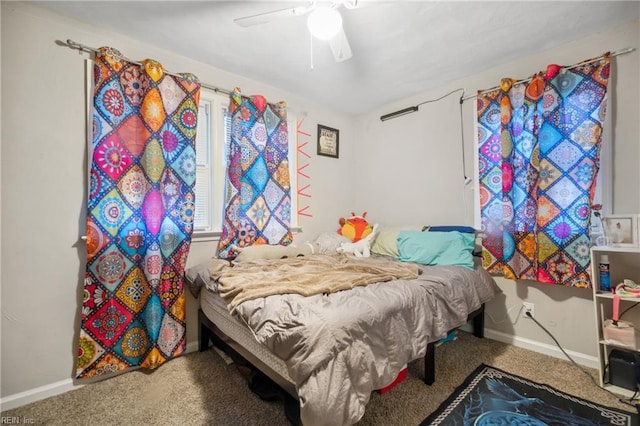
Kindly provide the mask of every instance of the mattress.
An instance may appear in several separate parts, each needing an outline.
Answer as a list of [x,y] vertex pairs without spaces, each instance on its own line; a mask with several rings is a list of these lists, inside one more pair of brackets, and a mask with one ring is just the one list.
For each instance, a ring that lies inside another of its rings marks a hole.
[[202,289],[200,296],[200,300],[201,308],[205,315],[226,335],[245,348],[261,361],[277,373],[295,388],[295,386],[288,373],[284,361],[279,358],[275,355],[265,346],[257,341],[249,328],[241,322],[239,318],[230,314],[228,310],[226,302],[221,298],[219,294],[207,289]]

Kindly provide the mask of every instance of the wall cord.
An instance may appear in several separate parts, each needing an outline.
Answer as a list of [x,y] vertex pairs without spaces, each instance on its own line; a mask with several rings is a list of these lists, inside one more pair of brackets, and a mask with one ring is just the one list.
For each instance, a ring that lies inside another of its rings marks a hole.
[[[609,390],[601,387],[590,373],[584,369],[573,360],[567,353],[563,348],[555,337],[537,320],[532,316],[530,312],[526,312],[525,314],[528,318],[533,320],[539,327],[549,335],[558,347],[570,362],[577,368],[590,378],[593,383],[599,388],[604,390],[617,398],[622,403],[636,408],[640,414],[640,401],[634,404],[633,401],[637,395],[638,391],[635,392],[629,400],[622,399],[617,395]],[[605,368],[605,372],[608,366],[608,364]]]
[[620,320],[625,313],[639,305],[640,305],[640,302],[636,302],[631,306],[626,309],[619,315],[619,318]]

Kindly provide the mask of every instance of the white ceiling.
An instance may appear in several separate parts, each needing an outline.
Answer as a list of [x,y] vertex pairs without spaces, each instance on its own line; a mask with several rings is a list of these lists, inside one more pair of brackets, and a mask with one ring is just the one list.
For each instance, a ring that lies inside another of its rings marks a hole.
[[[143,41],[237,74],[292,92],[335,110],[352,114],[364,113],[382,105],[440,86],[449,81],[468,76],[535,51],[548,49],[627,21],[640,19],[640,3],[636,1],[566,1],[544,2],[522,1],[515,2],[389,1],[361,0],[358,9],[339,8],[354,56],[346,62],[336,63],[326,42],[314,41],[313,50],[314,70],[310,69],[310,38],[306,28],[306,17],[292,17],[248,28],[240,27],[232,21],[236,18],[306,4],[302,1],[279,2],[265,1],[148,1],[130,2],[108,1],[42,1],[39,5],[103,28]],[[629,46],[611,46],[615,49]]]

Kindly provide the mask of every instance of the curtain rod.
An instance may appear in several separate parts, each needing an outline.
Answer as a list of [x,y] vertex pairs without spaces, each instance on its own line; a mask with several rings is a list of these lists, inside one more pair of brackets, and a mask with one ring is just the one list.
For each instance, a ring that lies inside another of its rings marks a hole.
[[[98,49],[90,47],[74,41],[70,39],[67,39],[66,42],[56,41],[57,44],[81,51],[90,52],[95,54],[98,53]],[[227,95],[231,95],[233,91],[231,91],[214,86],[203,83],[200,83],[200,86],[218,93],[222,93]],[[132,60],[124,56],[122,56],[126,61],[142,66],[144,65],[139,62]],[[182,76],[178,74],[170,72],[165,70],[165,73],[173,76],[182,78]]]
[[[579,66],[584,65],[595,62],[600,61],[608,55],[604,54],[599,57],[583,62],[572,65],[571,66],[563,67],[564,70],[567,70],[575,68]],[[624,49],[610,53],[609,56],[613,57],[624,54],[631,53],[637,49],[633,47],[629,47]],[[489,93],[500,89],[500,86],[496,86],[489,89],[484,90],[479,92],[481,94]],[[529,77],[524,79],[518,80],[513,83],[514,85],[523,83],[531,81],[533,77]],[[463,101],[477,97],[477,94],[476,94],[461,98]]]

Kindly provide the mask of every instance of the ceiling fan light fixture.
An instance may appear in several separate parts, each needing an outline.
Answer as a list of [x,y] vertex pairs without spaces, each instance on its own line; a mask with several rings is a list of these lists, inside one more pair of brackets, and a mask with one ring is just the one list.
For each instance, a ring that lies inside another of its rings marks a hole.
[[323,7],[318,7],[312,11],[307,20],[307,26],[311,34],[315,37],[321,40],[328,40],[337,35],[342,27],[342,18],[340,14],[336,9]]

